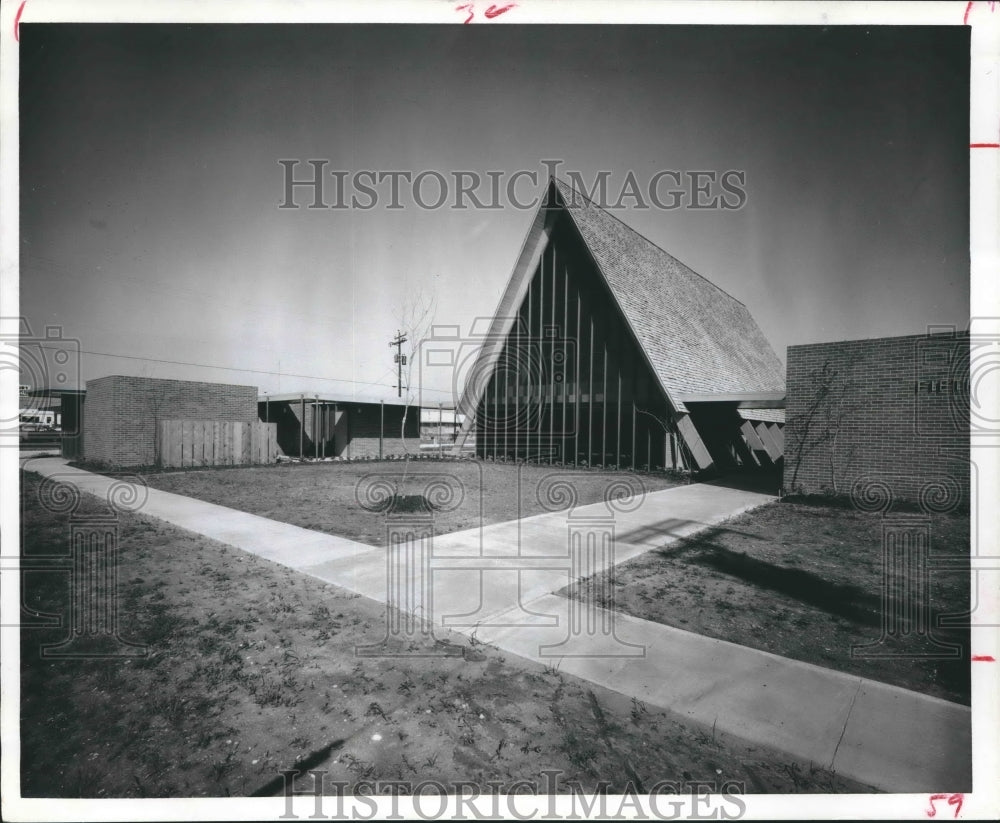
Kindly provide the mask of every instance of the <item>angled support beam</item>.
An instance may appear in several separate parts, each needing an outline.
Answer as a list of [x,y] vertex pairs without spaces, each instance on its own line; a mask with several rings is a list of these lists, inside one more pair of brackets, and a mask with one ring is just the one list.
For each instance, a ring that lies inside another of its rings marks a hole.
[[753,451],[748,445],[744,437],[740,436],[741,432],[734,435],[732,439],[732,443],[739,461],[743,466],[759,466],[759,461]]
[[783,453],[784,447],[783,427],[778,423],[768,423],[767,426],[772,438],[776,444]]
[[763,444],[768,455],[772,461],[776,462],[779,458],[783,456],[783,447],[779,447],[768,428],[766,423],[760,422],[755,422],[754,428],[759,438]]
[[711,455],[702,440],[689,414],[685,413],[677,415],[675,419],[676,426],[695,462],[697,469],[704,470],[711,468],[713,464]]
[[764,462],[770,463],[770,458],[764,445],[757,434],[752,423],[748,420],[743,420],[740,431],[755,461],[759,465],[763,465]]

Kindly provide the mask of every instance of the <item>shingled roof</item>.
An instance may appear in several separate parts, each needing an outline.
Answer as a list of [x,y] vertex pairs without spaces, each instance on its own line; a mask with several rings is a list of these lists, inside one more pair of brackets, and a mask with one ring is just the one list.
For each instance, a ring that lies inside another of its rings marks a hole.
[[785,424],[785,409],[781,408],[740,408],[737,411],[740,418],[754,422],[761,422]]
[[685,395],[696,395],[702,402],[717,394],[720,400],[745,395],[784,394],[785,386],[783,366],[744,304],[710,282],[565,183],[554,180],[559,203],[571,217],[641,347],[677,411],[683,411]]

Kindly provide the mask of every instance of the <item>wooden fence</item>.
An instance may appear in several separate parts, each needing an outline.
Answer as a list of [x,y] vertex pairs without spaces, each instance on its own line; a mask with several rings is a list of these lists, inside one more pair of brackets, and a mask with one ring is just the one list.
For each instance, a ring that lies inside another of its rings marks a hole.
[[156,435],[156,452],[158,465],[165,467],[183,467],[260,464],[277,462],[277,423],[185,420],[161,420]]

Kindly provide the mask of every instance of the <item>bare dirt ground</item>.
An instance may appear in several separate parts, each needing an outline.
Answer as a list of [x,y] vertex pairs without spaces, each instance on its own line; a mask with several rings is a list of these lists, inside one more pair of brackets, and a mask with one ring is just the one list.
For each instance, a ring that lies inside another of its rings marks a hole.
[[[604,779],[614,794],[631,782],[642,793],[659,780],[737,782],[749,792],[854,792],[871,791],[837,775],[675,720],[661,712],[548,667],[542,667],[455,635],[440,632],[437,643],[413,644],[418,651],[459,651],[452,657],[357,657],[354,647],[378,642],[385,634],[385,606],[269,562],[138,515],[122,515],[119,521],[118,587],[121,636],[148,648],[146,657],[127,659],[41,659],[40,644],[63,641],[67,628],[21,630],[21,716],[22,794],[41,797],[142,797],[282,794],[277,771],[298,766],[328,770],[328,781],[435,779],[449,786],[459,780],[476,782],[488,793],[487,781],[539,780],[543,769],[559,769],[558,792],[577,785],[590,792]],[[48,512],[37,503],[38,476],[22,474],[24,554],[65,554],[70,515]],[[24,599],[31,608],[66,615],[69,592],[65,574],[28,572]],[[106,513],[104,502],[84,496],[74,518]]]
[[[863,659],[851,655],[851,645],[870,643],[881,636],[882,598],[882,517],[827,503],[783,501],[758,508],[696,535],[638,557],[612,570],[614,603],[600,596],[596,577],[563,591],[571,597],[589,598],[635,616],[966,704],[970,703],[970,672],[968,630],[932,629],[937,638],[960,646],[960,657],[950,660],[893,658]],[[937,615],[967,610],[970,580],[967,572],[931,572],[926,580],[930,599],[932,628]],[[969,555],[969,515],[935,515],[931,520],[931,554]],[[907,643],[904,649],[934,651],[930,646]]]
[[[418,461],[411,462],[407,469],[401,461],[343,463],[327,462],[216,470],[192,470],[142,475],[151,487],[188,496],[314,530],[342,536],[373,545],[385,545],[385,515],[365,509],[357,497],[358,486],[369,476],[408,477],[400,486],[400,493],[418,495],[432,480],[431,475],[445,475],[462,489],[462,503],[456,508],[435,512],[435,530],[441,534],[539,514],[547,510],[538,499],[544,497],[545,481],[572,473],[572,482],[580,505],[599,502],[611,483],[620,482],[623,474],[596,470],[576,470],[525,464],[480,463],[472,461]],[[647,493],[678,484],[675,477],[636,474]]]

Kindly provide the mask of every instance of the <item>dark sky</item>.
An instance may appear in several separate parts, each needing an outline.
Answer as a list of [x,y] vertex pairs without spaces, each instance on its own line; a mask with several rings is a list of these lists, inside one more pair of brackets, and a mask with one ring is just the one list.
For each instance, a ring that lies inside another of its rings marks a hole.
[[[543,176],[542,159],[559,159],[589,181],[606,168],[615,192],[630,170],[643,182],[660,170],[745,170],[747,201],[742,210],[618,210],[614,214],[746,304],[781,358],[788,344],[923,332],[928,325],[968,324],[969,30],[964,27],[400,26],[344,25],[21,25],[21,311],[36,330],[57,323],[87,351],[134,355],[142,361],[85,354],[83,380],[116,373],[250,383],[269,391],[351,391],[389,395],[393,368],[387,342],[408,299],[418,289],[437,297],[436,323],[469,326],[475,317],[493,313],[533,215],[518,209],[278,210],[284,191],[278,159],[327,159],[331,170],[533,171]],[[168,365],[157,359],[225,366],[283,375]]]

